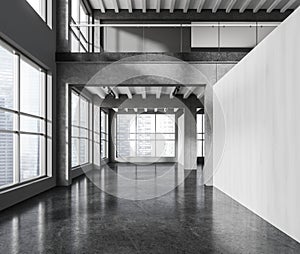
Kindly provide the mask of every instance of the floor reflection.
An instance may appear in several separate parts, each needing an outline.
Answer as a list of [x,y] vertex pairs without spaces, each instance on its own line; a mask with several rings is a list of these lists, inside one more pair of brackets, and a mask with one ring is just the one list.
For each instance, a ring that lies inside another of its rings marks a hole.
[[[123,187],[122,179],[137,180],[142,183],[162,177],[167,185],[171,183],[178,187],[161,196],[147,200],[128,200],[111,195],[98,188],[90,179],[85,176],[78,177],[69,188],[56,188],[6,210],[0,213],[0,253],[171,253],[300,253],[300,245],[290,238],[216,189],[203,186],[201,175],[201,167],[196,171],[183,171],[184,182],[178,185],[178,170],[175,165],[154,165],[148,167],[119,164],[113,167],[113,172],[118,176],[111,179],[112,174],[103,169],[96,172],[91,172],[91,180],[99,182],[103,185],[112,185],[110,188],[118,192],[134,191]],[[142,186],[136,185],[137,191]],[[164,179],[164,175],[171,179]]]

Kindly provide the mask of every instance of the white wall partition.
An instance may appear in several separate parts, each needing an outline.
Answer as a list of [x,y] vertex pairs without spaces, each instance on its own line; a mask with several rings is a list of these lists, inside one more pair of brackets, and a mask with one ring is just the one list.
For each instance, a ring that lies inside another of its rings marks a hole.
[[[226,141],[222,161],[214,161],[215,173],[213,181],[214,186],[221,190],[296,240],[300,242],[300,157],[299,153],[300,147],[300,72],[300,35],[299,31],[300,17],[300,9],[298,9],[283,23],[275,30],[258,46],[215,85],[214,90],[222,106],[226,122],[226,129],[219,128],[222,111],[214,111],[214,137],[225,131]],[[220,145],[214,138],[214,148]]]

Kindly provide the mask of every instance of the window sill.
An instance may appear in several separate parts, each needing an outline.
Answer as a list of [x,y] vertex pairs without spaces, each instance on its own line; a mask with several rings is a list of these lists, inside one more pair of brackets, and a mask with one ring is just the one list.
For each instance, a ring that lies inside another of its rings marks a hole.
[[33,179],[29,180],[25,182],[14,185],[8,186],[2,189],[0,189],[0,195],[10,192],[15,191],[30,185],[44,181],[52,179],[52,177],[47,176],[43,176]]

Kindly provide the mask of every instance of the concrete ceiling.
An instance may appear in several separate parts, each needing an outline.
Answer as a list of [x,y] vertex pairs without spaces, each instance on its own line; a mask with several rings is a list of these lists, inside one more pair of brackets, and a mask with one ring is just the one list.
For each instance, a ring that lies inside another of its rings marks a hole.
[[159,98],[163,95],[167,95],[171,98],[173,98],[175,93],[177,95],[182,95],[184,99],[187,99],[190,95],[195,94],[199,99],[203,95],[204,87],[179,87],[176,90],[176,86],[154,87],[155,86],[143,87],[130,87],[122,86],[118,87],[111,88],[105,87],[86,87],[92,94],[96,94],[103,99],[112,92],[117,100],[122,94],[128,97],[128,99],[132,99],[133,95],[139,95],[143,97],[141,98],[147,99],[147,96],[154,95]]
[[180,10],[184,12],[188,12],[190,10],[197,10],[197,12],[201,12],[203,10],[211,10],[213,14],[219,10],[226,10],[228,13],[232,10],[238,10],[243,13],[246,10],[252,10],[253,12],[257,12],[260,10],[264,10],[267,12],[271,12],[274,10],[279,10],[284,13],[286,10],[295,9],[300,5],[300,0],[90,0],[91,5],[93,9],[100,9],[103,14],[107,10],[113,10],[117,13],[121,10],[128,10],[130,13],[136,10],[147,12],[147,10],[156,10],[156,12],[160,12],[160,10],[169,10],[171,13],[175,10]]

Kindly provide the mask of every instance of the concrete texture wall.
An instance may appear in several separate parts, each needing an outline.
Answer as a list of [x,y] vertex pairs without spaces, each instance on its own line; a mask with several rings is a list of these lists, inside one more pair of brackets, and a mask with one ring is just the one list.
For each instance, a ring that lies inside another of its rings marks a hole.
[[[22,53],[40,65],[52,74],[53,87],[52,92],[54,99],[56,96],[56,91],[55,87],[56,81],[56,65],[55,61],[56,41],[56,23],[55,10],[53,13],[53,29],[50,29],[47,25],[26,1],[12,0],[0,2],[0,38],[6,41]],[[38,194],[55,186],[56,184],[56,171],[54,170],[51,177],[47,177],[43,179],[39,180],[1,192],[0,199],[0,210],[4,209],[19,202]],[[55,129],[53,129],[53,148],[56,144],[55,140],[56,134]],[[52,111],[54,116],[56,113],[55,102]],[[56,0],[53,0],[53,11],[56,7]],[[55,126],[56,117],[52,117],[53,121],[53,126]],[[53,153],[53,162],[55,162],[55,153]]]
[[121,27],[104,27],[104,34],[105,37],[104,42],[104,51],[111,52],[179,52],[191,52],[190,32],[190,28],[183,28],[181,32],[181,28],[156,28],[152,27],[146,28],[136,28],[132,27],[127,28]]
[[[299,26],[300,22],[300,10],[299,8],[260,44],[224,77],[215,85],[214,90],[224,112],[214,110],[214,147],[220,145],[217,138],[224,130],[226,139],[225,148],[221,161],[214,161],[215,171],[213,185],[248,208],[296,240],[300,242],[300,204],[299,200],[300,188],[299,182],[300,176],[299,164],[300,134],[299,108],[300,80],[299,72],[300,44]],[[223,112],[226,120],[225,131],[220,123]]]
[[[195,63],[188,65],[186,62],[183,69],[181,64],[166,61],[158,62],[153,61],[149,62],[141,61],[142,62],[127,61],[121,64],[111,66],[105,63],[91,62],[79,62],[75,63],[69,62],[60,62],[57,66],[58,69],[57,74],[58,82],[57,105],[58,109],[57,118],[58,136],[57,155],[58,153],[57,163],[58,185],[70,185],[71,179],[69,169],[70,152],[67,145],[68,141],[68,134],[65,129],[68,128],[68,117],[67,102],[69,85],[85,85],[83,84],[108,86],[116,84],[120,84],[124,81],[133,84],[145,84],[150,86],[156,84],[157,80],[152,76],[148,77],[154,73],[160,76],[170,77],[169,84],[179,84],[171,79],[178,80],[183,84],[204,84],[209,83],[214,84],[223,75],[235,65],[231,62],[222,64],[217,62],[207,63]],[[153,106],[153,101],[144,100],[144,107],[149,107]],[[196,137],[195,133],[189,138],[190,142],[195,142]],[[133,105],[131,101],[130,105],[122,104],[125,108]],[[105,101],[102,107],[111,106],[109,102],[106,106]],[[156,106],[159,107],[159,100],[156,100]],[[128,81],[133,76],[135,79]],[[171,103],[167,103],[171,107]],[[193,150],[196,154],[196,149]],[[103,71],[99,73],[100,69]],[[189,147],[192,148],[193,144]]]

